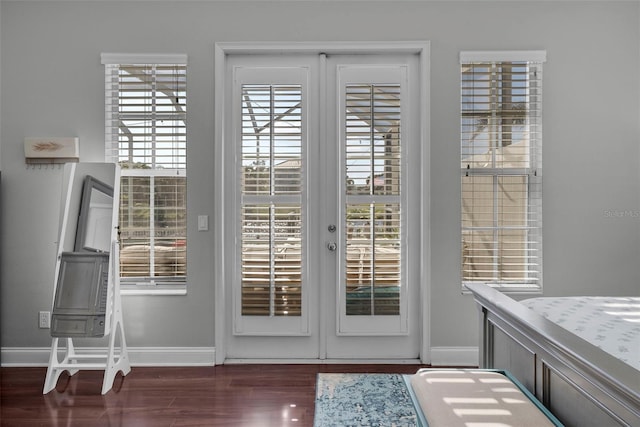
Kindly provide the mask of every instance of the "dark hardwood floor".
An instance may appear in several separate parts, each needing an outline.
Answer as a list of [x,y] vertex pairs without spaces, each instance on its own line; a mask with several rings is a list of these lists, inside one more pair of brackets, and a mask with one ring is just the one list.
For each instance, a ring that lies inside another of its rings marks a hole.
[[118,376],[111,391],[104,396],[100,395],[102,380],[102,371],[82,371],[71,377],[64,373],[59,380],[56,389],[47,395],[42,395],[46,368],[0,368],[0,426],[42,426],[71,427],[116,426],[155,427],[194,426],[305,427],[313,425],[316,374],[322,372],[359,372],[414,373],[421,365],[345,365],[321,364],[277,365],[222,365],[214,367],[168,367],[156,368],[134,367],[126,377]]

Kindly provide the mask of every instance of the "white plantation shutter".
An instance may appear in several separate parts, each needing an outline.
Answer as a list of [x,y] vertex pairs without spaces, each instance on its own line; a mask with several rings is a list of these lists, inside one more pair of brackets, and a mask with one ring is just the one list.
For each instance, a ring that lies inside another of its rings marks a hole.
[[242,120],[241,141],[242,170],[241,175],[241,315],[246,316],[271,316],[298,317],[302,315],[303,268],[302,263],[302,218],[303,172],[302,161],[304,133],[303,128],[303,86],[295,84],[242,84],[241,89]]
[[542,66],[546,56],[544,52],[461,52],[461,146],[462,262],[462,283],[481,282],[512,291],[538,289],[542,287],[542,166],[541,162]]
[[184,282],[186,278],[186,64],[186,55],[152,55],[102,54],[102,61],[105,66],[106,110],[106,127],[105,131],[106,159],[121,164],[120,240],[121,244],[120,271],[123,283],[154,284]]
[[346,202],[345,217],[346,231],[346,315],[400,315],[401,256],[401,125],[401,84],[379,84],[363,83],[345,85],[345,150]]

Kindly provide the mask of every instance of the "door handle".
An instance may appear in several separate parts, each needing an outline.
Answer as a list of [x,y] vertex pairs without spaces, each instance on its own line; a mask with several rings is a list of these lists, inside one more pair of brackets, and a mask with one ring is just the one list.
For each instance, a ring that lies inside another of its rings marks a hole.
[[327,243],[327,249],[332,252],[336,251],[337,249],[337,244],[334,242],[331,242]]

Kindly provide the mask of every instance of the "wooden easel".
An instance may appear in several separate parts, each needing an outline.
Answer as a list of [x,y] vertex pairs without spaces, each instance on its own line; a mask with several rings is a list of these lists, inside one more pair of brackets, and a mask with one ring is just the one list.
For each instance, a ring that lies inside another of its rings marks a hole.
[[[111,255],[110,264],[110,275],[116,276],[114,286],[110,286],[113,291],[110,296],[108,305],[112,308],[111,313],[107,312],[109,331],[105,331],[105,336],[109,334],[109,344],[107,349],[100,349],[96,352],[77,353],[71,337],[61,338],[55,336],[52,340],[50,358],[44,385],[43,394],[47,394],[54,389],[60,376],[64,371],[68,371],[70,375],[74,375],[81,370],[105,370],[101,394],[105,394],[112,388],[115,377],[120,370],[125,376],[131,371],[123,326],[120,291],[118,276],[118,266],[114,259]],[[64,349],[63,359],[59,361],[59,352]],[[117,251],[117,241],[114,245],[114,251]],[[65,343],[61,346],[61,339]]]
[[[109,254],[109,262],[107,304],[104,336],[108,338],[109,343],[107,349],[97,348],[93,351],[76,352],[72,337],[53,337],[48,367],[43,390],[43,395],[51,392],[55,387],[60,376],[64,371],[68,371],[70,375],[74,375],[81,370],[105,370],[101,394],[106,394],[112,387],[116,374],[121,371],[126,376],[131,370],[124,332],[119,275],[119,244],[117,239],[119,180],[119,168],[115,164],[114,200],[114,211],[112,219],[111,244],[111,250]],[[60,266],[60,255],[65,250],[66,232],[70,216],[71,188],[74,183],[76,165],[69,165],[70,173],[70,181],[63,203],[61,228],[55,277],[56,287]],[[58,354],[64,352],[61,361]]]

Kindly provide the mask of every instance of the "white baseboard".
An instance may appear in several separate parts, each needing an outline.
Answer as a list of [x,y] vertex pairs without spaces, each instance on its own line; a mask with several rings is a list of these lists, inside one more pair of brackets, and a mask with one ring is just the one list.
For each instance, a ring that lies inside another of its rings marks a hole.
[[241,364],[317,364],[321,365],[350,364],[386,364],[409,365],[416,365],[422,363],[417,359],[262,359],[258,358],[248,359],[237,358],[233,359],[225,359],[224,364],[234,365]]
[[477,367],[479,363],[479,351],[478,347],[432,347],[430,352],[431,356],[430,364],[435,367],[444,366]]
[[[130,366],[215,366],[215,347],[128,347]],[[0,350],[1,367],[44,367],[48,366],[50,347],[5,347]],[[478,366],[478,347],[432,347],[430,353],[430,365],[435,366],[465,366],[474,367]],[[90,353],[98,354],[105,351],[100,348],[76,348],[77,353]],[[403,361],[398,363],[408,363]]]
[[[129,359],[131,366],[215,366],[215,347],[128,347]],[[7,347],[0,349],[0,359],[2,367],[48,367],[50,351],[49,347]],[[96,354],[105,353],[105,349],[89,347],[85,348],[76,348],[76,353],[85,354]]]

